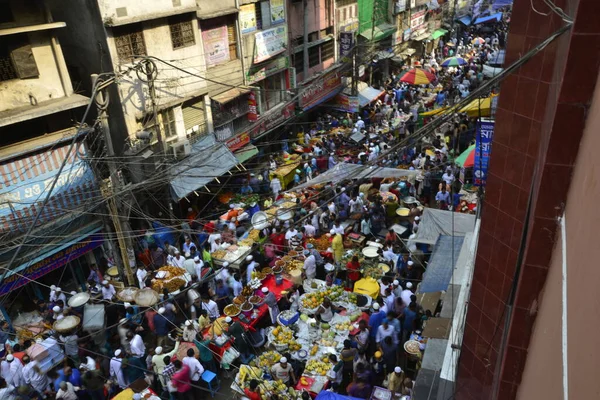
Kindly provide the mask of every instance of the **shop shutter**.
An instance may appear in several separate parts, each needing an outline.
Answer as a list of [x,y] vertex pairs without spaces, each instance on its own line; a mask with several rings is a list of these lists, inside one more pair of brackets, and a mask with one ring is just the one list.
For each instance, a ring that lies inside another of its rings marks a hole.
[[206,129],[205,106],[203,100],[196,98],[184,103],[182,107],[184,125],[187,133],[188,129],[193,129],[200,132],[204,132]]

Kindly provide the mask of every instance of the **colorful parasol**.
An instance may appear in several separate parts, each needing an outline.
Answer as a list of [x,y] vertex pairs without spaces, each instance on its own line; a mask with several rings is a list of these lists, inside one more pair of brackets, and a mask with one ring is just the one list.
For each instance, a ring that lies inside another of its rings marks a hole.
[[452,67],[466,65],[468,62],[464,59],[460,57],[450,57],[443,61],[441,65],[443,67]]
[[475,143],[462,153],[455,159],[455,163],[462,167],[466,168],[475,166],[474,165],[475,147]]
[[408,83],[414,85],[421,85],[428,84],[436,80],[436,76],[431,73],[419,68],[413,68],[404,74],[400,79],[400,81]]
[[472,44],[477,45],[481,45],[485,44],[485,40],[483,38],[479,37],[476,38],[472,40]]

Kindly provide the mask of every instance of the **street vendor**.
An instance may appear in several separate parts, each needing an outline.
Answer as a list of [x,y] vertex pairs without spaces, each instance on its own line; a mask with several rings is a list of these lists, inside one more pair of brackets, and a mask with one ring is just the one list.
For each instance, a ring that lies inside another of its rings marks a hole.
[[334,254],[334,258],[335,262],[339,265],[343,256],[344,248],[343,243],[343,239],[342,235],[338,233],[333,229],[330,231],[330,235],[333,237],[331,246]]
[[253,378],[250,382],[248,387],[244,389],[244,395],[250,400],[261,400],[261,397],[258,380],[254,379]]
[[329,297],[325,297],[323,300],[322,304],[318,307],[315,313],[320,316],[320,320],[323,322],[328,323],[330,322],[334,315],[334,310],[336,310],[337,309],[333,306]]
[[265,304],[267,304],[272,323],[275,324],[277,323],[277,317],[280,313],[275,295],[275,294],[266,287],[263,287],[261,290],[263,294]]
[[316,268],[317,268],[315,256],[308,250],[304,250],[303,253],[305,257],[305,259],[303,267],[304,272],[307,279],[314,279],[316,276]]
[[274,365],[271,369],[271,373],[274,379],[274,380],[278,380],[289,386],[294,386],[296,381],[296,377],[293,370],[292,366],[286,361],[288,361],[286,357],[282,357],[279,362]]

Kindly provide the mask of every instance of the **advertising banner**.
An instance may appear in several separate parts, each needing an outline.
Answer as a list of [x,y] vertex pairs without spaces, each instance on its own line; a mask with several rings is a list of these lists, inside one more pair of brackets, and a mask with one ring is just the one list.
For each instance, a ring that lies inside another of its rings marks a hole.
[[304,111],[314,106],[319,104],[332,96],[336,90],[340,89],[342,84],[340,72],[336,70],[325,75],[317,79],[309,84],[308,87],[302,90],[299,101],[299,105]]
[[277,127],[282,124],[287,120],[295,115],[295,102],[291,102],[280,108],[276,108],[267,112],[262,114],[257,124],[251,127],[248,131],[250,134],[251,138],[255,139],[265,133]]
[[272,57],[285,51],[287,44],[287,27],[284,25],[262,31],[255,34],[255,45],[254,62],[257,63],[264,61]]
[[0,286],[0,295],[4,295],[28,283],[32,280],[36,280],[52,271],[57,269],[76,259],[90,251],[102,245],[104,241],[102,234],[93,234],[76,243],[69,246],[64,249],[53,254],[27,267],[18,273],[7,276]]
[[351,96],[342,93],[335,96],[327,105],[338,110],[354,113],[359,112],[359,98],[356,96]]
[[205,59],[208,66],[213,66],[230,60],[228,43],[227,26],[223,26],[208,30],[202,32],[203,44],[205,55]]
[[486,183],[487,173],[491,151],[494,128],[494,120],[481,120],[477,123],[476,142],[474,164],[474,186],[485,186]]
[[354,45],[354,37],[352,32],[340,32],[340,58],[350,57],[352,49]]
[[225,143],[228,148],[233,152],[237,150],[250,143],[250,136],[248,132],[244,132],[230,139]]
[[271,12],[271,24],[276,24],[281,23],[285,21],[285,15],[284,0],[270,0]]
[[240,28],[242,34],[250,33],[256,31],[257,27],[255,4],[249,4],[240,6],[239,18]]
[[257,112],[257,103],[256,98],[253,92],[251,92],[248,97],[248,121],[252,122],[256,122],[258,117]]

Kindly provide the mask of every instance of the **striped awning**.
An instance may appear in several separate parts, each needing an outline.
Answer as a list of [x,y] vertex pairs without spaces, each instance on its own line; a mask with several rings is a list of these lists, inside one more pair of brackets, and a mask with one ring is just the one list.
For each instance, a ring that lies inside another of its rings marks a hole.
[[77,143],[68,155],[69,144],[63,144],[33,153],[27,156],[0,163],[0,234],[11,232],[11,236],[26,232],[42,205],[63,161],[65,165],[58,179],[48,203],[40,216],[38,224],[42,225],[73,212],[97,195],[95,187],[93,174],[87,163],[83,158],[85,154],[83,144]]

